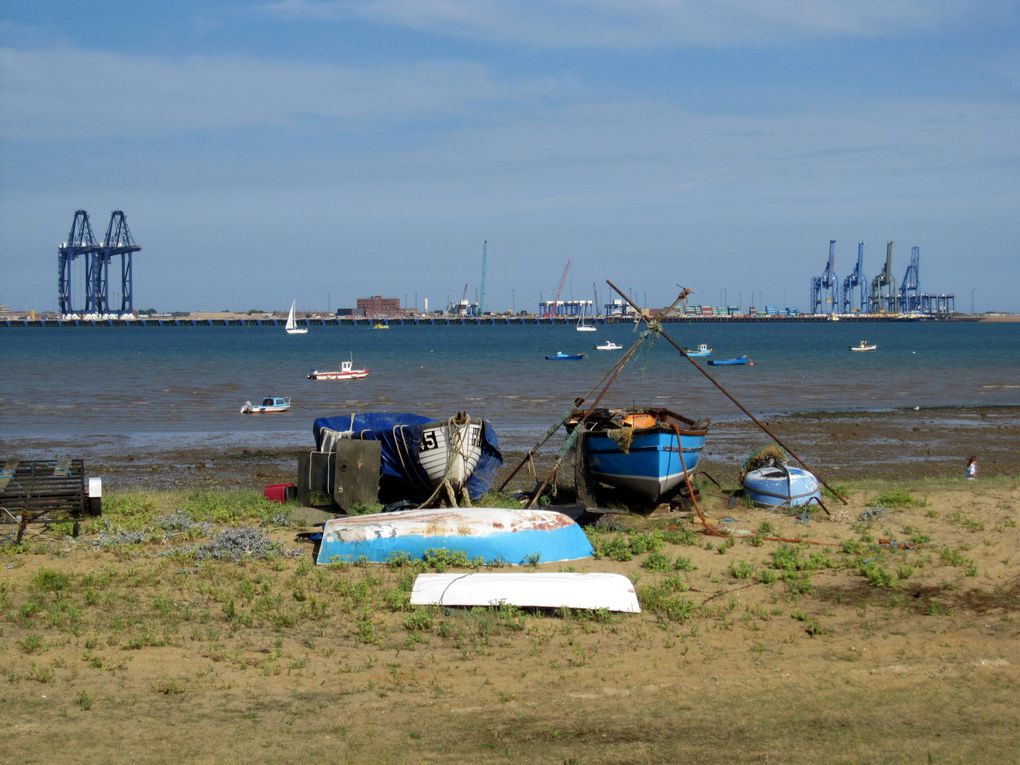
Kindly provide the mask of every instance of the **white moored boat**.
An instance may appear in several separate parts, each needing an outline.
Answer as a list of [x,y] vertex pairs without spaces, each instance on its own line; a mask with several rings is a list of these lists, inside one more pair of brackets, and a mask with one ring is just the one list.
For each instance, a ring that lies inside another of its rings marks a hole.
[[296,323],[295,313],[296,305],[296,300],[292,302],[285,328],[288,334],[307,334],[308,330],[307,327],[298,327]]
[[290,397],[273,396],[264,398],[260,404],[254,404],[250,401],[246,401],[240,411],[243,414],[275,413],[288,411],[290,407]]
[[869,343],[865,340],[863,338],[857,346],[850,346],[850,350],[857,352],[869,351],[873,351],[877,349],[877,344],[873,343]]
[[595,350],[606,351],[619,350],[623,348],[623,346],[607,339],[606,341],[595,346]]
[[332,381],[361,379],[368,376],[369,371],[362,369],[354,369],[352,360],[340,361],[340,370],[329,370],[325,371],[313,370],[307,375],[308,379],[319,380],[327,380]]

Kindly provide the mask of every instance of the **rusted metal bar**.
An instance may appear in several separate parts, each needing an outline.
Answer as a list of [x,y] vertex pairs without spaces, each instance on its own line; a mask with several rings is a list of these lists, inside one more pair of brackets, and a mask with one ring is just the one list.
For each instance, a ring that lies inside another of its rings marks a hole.
[[[745,414],[765,433],[786,450],[788,454],[792,457],[809,472],[815,473],[795,451],[774,434],[744,406],[720,383],[692,358],[659,325],[653,328],[660,335],[686,359],[707,379]],[[648,320],[637,305],[616,285],[612,281],[607,279],[607,284],[615,291],[630,305],[636,310],[643,321],[648,324]],[[823,480],[819,476],[819,482],[844,504],[848,504],[846,500]]]

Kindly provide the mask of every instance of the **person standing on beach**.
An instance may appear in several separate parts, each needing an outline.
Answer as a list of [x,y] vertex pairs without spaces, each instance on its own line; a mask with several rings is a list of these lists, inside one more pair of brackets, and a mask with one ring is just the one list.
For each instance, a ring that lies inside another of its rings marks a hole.
[[965,479],[975,479],[977,471],[977,461],[976,456],[969,457],[967,465],[965,469]]

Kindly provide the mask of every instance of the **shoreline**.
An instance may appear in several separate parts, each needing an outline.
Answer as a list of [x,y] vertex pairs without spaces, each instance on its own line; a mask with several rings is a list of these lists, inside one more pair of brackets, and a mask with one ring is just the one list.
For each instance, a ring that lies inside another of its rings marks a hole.
[[[794,449],[818,476],[831,483],[854,479],[898,479],[960,477],[969,455],[978,456],[979,476],[1017,475],[1016,444],[1020,442],[1020,406],[997,406],[866,411],[804,412],[759,417],[775,434]],[[312,447],[310,431],[305,445],[294,443],[275,446],[211,434],[212,444],[192,444],[135,451],[105,444],[89,446],[90,435],[0,439],[0,456],[26,459],[65,456],[84,457],[87,474],[103,478],[108,489],[159,489],[192,485],[196,488],[260,488],[266,484],[295,482],[298,452]],[[742,460],[770,439],[747,419],[714,422],[700,467],[719,481],[736,480]],[[534,443],[530,441],[504,448],[504,464],[497,478],[497,485]],[[536,456],[538,470],[550,464],[562,438],[555,435]],[[514,488],[524,488],[528,483],[515,481]]]

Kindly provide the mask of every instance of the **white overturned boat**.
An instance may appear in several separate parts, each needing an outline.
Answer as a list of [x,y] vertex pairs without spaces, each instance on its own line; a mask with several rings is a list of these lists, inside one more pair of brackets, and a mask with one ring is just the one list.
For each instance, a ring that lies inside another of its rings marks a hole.
[[593,550],[584,532],[569,516],[553,511],[525,509],[477,508],[427,509],[336,518],[325,523],[316,563],[326,565],[335,562],[364,560],[383,563],[395,557],[426,558],[431,551],[443,550],[462,553],[472,562],[516,564],[573,560],[590,557]]
[[524,573],[422,574],[416,577],[410,598],[411,605],[469,606],[494,606],[505,604],[521,607],[590,609],[629,613],[641,613],[633,582],[623,575],[610,573]]
[[421,440],[418,446],[417,459],[433,483],[437,485],[445,479],[450,482],[452,488],[456,490],[465,485],[478,463],[481,453],[481,440],[482,422],[472,421],[465,416],[457,416],[445,422],[430,423],[423,426]]

